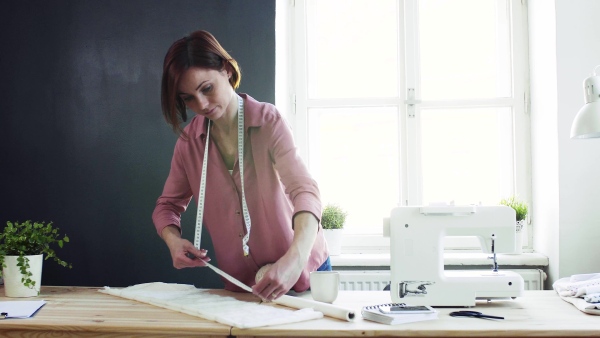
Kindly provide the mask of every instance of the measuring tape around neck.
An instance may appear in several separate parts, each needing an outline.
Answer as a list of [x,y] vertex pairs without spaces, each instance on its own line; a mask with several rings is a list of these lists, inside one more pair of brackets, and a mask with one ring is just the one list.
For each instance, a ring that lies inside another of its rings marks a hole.
[[[243,153],[244,155],[244,111],[243,100],[238,94],[238,162],[240,174],[242,197],[242,205],[244,222],[246,229],[246,234],[243,238],[242,241],[244,256],[249,256],[249,248],[248,244],[251,227],[251,221],[245,197],[244,184]],[[208,152],[210,136],[210,132],[212,121],[209,119],[207,130],[206,140],[203,161],[201,178],[200,183],[195,232],[194,245],[197,249],[200,249],[203,218],[203,212],[205,199],[206,181],[208,156]]]

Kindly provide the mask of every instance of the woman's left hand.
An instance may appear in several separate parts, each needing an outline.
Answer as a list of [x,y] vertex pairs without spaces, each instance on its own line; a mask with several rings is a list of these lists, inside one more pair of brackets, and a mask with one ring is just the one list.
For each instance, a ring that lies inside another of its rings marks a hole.
[[253,293],[263,299],[271,301],[287,293],[298,281],[306,265],[319,228],[318,219],[312,214],[308,212],[298,212],[294,218],[294,239],[288,251],[276,262],[271,267],[256,284],[252,287]]
[[287,293],[297,282],[303,270],[304,266],[301,261],[299,256],[291,254],[288,252],[268,269],[261,278],[252,288],[254,294],[265,300],[271,301]]

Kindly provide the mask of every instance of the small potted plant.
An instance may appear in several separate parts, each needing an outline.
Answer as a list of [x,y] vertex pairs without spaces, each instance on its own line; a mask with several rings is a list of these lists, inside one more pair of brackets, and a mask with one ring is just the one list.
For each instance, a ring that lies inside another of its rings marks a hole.
[[500,200],[500,204],[510,207],[515,210],[516,216],[516,239],[517,249],[516,253],[522,253],[522,230],[524,226],[526,218],[528,214],[528,207],[526,203],[520,200],[515,196],[511,196],[511,197]]
[[341,250],[342,234],[345,221],[348,213],[339,206],[335,204],[327,204],[323,209],[321,223],[324,230],[324,234],[327,242],[330,255],[341,255]]
[[54,226],[52,222],[48,223],[42,222],[33,222],[29,220],[21,223],[8,221],[0,235],[0,277],[4,278],[5,292],[6,297],[31,297],[39,295],[41,283],[42,264],[44,260],[52,259],[61,266],[71,268],[70,264],[58,258],[52,245],[58,245],[61,249],[65,242],[69,242],[69,238],[59,234],[59,229]]

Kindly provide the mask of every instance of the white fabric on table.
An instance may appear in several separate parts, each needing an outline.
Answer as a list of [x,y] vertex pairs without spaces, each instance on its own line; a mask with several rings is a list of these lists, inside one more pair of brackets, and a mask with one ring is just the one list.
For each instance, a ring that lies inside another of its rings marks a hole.
[[570,277],[560,279],[553,284],[554,289],[562,296],[581,297],[589,293],[596,293],[600,292],[600,273],[596,274],[588,274],[574,275]]
[[600,293],[591,293],[593,294],[588,294],[584,296],[584,300],[589,303],[600,303]]
[[576,274],[569,277],[569,281],[572,283],[576,282],[587,281],[591,280],[598,279],[600,278],[600,273],[593,273],[591,274]]
[[572,304],[581,311],[589,314],[600,315],[600,303],[590,302],[583,298],[587,295],[597,294],[600,290],[600,274],[584,274],[582,275],[575,275],[557,280],[553,285],[554,289],[563,300]]
[[133,300],[180,312],[240,328],[249,328],[298,322],[321,318],[323,314],[312,309],[293,310],[274,306],[269,304],[261,304],[257,302],[247,302],[238,300],[232,297],[223,296],[212,294],[206,289],[199,289],[191,285],[155,282],[136,285],[120,289],[106,287],[100,292]]

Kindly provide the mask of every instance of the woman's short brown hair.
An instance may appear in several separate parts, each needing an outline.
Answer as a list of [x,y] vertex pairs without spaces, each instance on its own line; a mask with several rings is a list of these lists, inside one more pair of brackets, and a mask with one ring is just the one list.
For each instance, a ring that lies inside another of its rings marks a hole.
[[241,73],[237,62],[223,48],[211,33],[204,31],[195,31],[189,35],[174,42],[169,49],[164,59],[161,92],[161,102],[163,114],[168,123],[172,126],[174,131],[179,134],[183,132],[181,124],[187,120],[186,106],[182,99],[177,95],[177,86],[179,79],[184,72],[191,67],[196,67],[221,71],[225,70],[232,73],[229,82],[233,88],[237,89],[241,80]]

